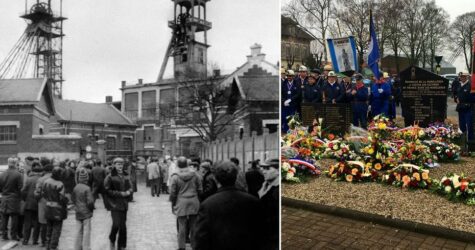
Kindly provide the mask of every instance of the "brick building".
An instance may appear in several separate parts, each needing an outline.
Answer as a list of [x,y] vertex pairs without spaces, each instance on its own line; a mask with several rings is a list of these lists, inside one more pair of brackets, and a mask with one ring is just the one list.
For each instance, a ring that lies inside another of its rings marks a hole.
[[281,18],[281,65],[286,69],[298,69],[301,65],[305,65],[305,60],[311,55],[310,50],[310,42],[317,39],[308,31],[304,28],[300,26],[294,21],[290,18],[282,15]]

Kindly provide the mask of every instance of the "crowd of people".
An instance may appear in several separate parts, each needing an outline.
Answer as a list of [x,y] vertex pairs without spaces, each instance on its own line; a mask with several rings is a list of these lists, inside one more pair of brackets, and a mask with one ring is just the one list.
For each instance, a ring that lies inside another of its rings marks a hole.
[[282,108],[281,106],[282,133],[288,132],[288,117],[301,114],[301,107],[302,103],[313,105],[321,103],[346,103],[350,104],[353,111],[353,125],[366,128],[368,119],[377,115],[382,114],[391,119],[395,118],[396,114],[396,106],[400,104],[401,96],[401,89],[397,75],[391,76],[385,72],[380,75],[379,80],[372,77],[369,83],[364,84],[366,80],[361,74],[357,73],[351,76],[340,75],[340,80],[335,72],[331,70],[331,65],[324,66],[322,75],[319,69],[314,69],[309,72],[306,66],[300,66],[297,76],[293,70],[281,70],[281,85],[282,93],[281,98]]
[[[279,159],[270,160],[260,164],[256,160],[246,172],[241,170],[238,159],[232,158],[228,161],[214,163],[210,160],[188,159],[184,157],[174,157],[170,159],[152,157],[146,162],[145,175],[153,197],[168,193],[171,204],[171,212],[176,216],[177,228],[177,238],[179,249],[184,249],[187,242],[191,243],[192,249],[278,249],[279,239]],[[76,222],[74,249],[91,249],[91,229],[96,200],[101,198],[105,208],[110,211],[112,225],[109,236],[110,249],[125,249],[127,245],[127,214],[129,202],[133,201],[133,193],[137,191],[137,164],[125,158],[108,159],[104,165],[100,160],[59,161],[55,159],[27,157],[23,160],[17,157],[10,157],[8,161],[8,169],[0,175],[0,191],[2,196],[0,204],[2,240],[22,241],[23,245],[33,244],[50,249],[57,249],[62,230],[63,222],[68,217],[68,210],[74,209]]]

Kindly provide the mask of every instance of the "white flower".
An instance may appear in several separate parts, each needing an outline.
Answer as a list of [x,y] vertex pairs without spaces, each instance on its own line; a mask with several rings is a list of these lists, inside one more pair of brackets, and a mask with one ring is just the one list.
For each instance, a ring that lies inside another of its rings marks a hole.
[[295,175],[291,172],[288,172],[286,176],[286,179],[289,180],[293,178],[294,176]]
[[446,186],[445,188],[445,192],[448,193],[450,193],[452,189],[452,187],[450,186]]
[[454,177],[452,179],[453,184],[454,188],[458,188],[462,185],[461,184],[459,180],[459,176],[458,175],[454,175]]
[[291,167],[289,163],[288,162],[284,162],[282,165],[283,170],[288,171],[290,168]]

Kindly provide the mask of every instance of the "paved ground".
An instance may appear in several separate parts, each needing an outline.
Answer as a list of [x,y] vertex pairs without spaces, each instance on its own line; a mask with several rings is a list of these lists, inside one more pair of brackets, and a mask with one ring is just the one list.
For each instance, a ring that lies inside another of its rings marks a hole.
[[426,235],[374,224],[318,213],[283,206],[282,209],[282,232],[281,241],[283,250],[299,249],[431,249],[458,249],[475,250],[475,245],[470,245],[466,243]]
[[[167,195],[152,198],[150,194],[150,189],[143,184],[138,186],[138,192],[134,194],[135,202],[130,203],[127,220],[128,238],[127,250],[170,250],[177,249],[176,220],[174,215],[171,212],[171,206]],[[104,207],[102,200],[97,200],[92,223],[92,234],[91,238],[92,246],[92,250],[104,250],[109,248],[109,241],[108,237],[112,221],[111,222],[110,214]],[[63,229],[60,240],[59,250],[70,250],[74,249],[75,229],[75,215],[73,211],[70,211],[67,219],[63,224]],[[29,250],[44,249],[46,248],[19,245],[13,249],[22,249]],[[0,248],[4,246],[7,242],[0,240]]]

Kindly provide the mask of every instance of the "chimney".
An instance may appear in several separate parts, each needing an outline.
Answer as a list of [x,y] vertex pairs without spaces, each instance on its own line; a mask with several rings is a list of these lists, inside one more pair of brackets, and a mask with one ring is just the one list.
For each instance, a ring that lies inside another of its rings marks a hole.
[[215,77],[219,77],[220,75],[220,69],[214,69],[213,72],[213,76]]
[[249,62],[256,64],[256,63],[258,64],[263,61],[265,60],[265,55],[267,54],[261,53],[262,45],[256,43],[250,47],[251,49],[251,55],[248,55],[247,57]]
[[256,43],[250,47],[251,49],[251,55],[252,57],[256,57],[261,54],[261,52],[262,46],[259,44]]
[[106,96],[106,100],[105,98],[107,104],[109,104],[113,102],[113,97],[111,96]]
[[143,83],[143,79],[138,79],[138,85],[142,85]]
[[126,84],[126,81],[121,81],[121,84],[122,88],[125,88]]

